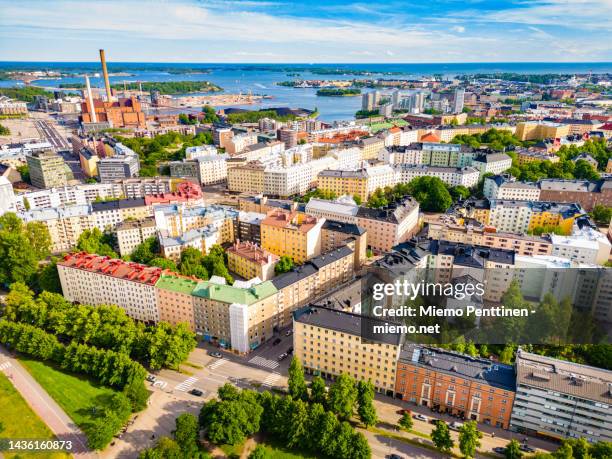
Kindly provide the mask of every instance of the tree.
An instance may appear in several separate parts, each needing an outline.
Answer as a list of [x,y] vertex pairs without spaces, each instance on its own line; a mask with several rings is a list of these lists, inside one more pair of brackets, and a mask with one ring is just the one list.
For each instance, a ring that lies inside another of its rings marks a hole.
[[178,444],[173,440],[167,437],[161,437],[154,448],[149,448],[141,452],[138,459],[185,459]]
[[288,372],[288,386],[289,394],[295,399],[306,400],[308,396],[307,388],[304,376],[304,371],[300,361],[295,355],[292,359]]
[[0,124],[0,136],[6,136],[10,135],[10,129]]
[[277,274],[281,274],[290,271],[293,267],[294,266],[293,259],[287,255],[283,255],[275,266],[275,273]]
[[404,412],[398,423],[403,429],[407,430],[411,430],[413,427],[413,421],[409,411],[405,411]]
[[319,376],[315,376],[312,380],[310,384],[310,399],[311,403],[318,403],[325,407],[327,400],[327,388],[324,380]]
[[584,179],[594,181],[600,179],[600,175],[593,166],[592,164],[585,160],[581,159],[576,162],[574,173],[575,178],[580,179]]
[[157,257],[159,250],[159,244],[158,240],[156,236],[151,236],[138,245],[131,254],[130,257],[132,261],[143,264],[149,264],[151,260]]
[[39,271],[38,276],[38,285],[41,291],[45,291],[57,293],[62,293],[61,283],[59,277],[57,267],[57,263],[58,259],[55,257],[53,257],[48,264],[44,265]]
[[219,117],[216,113],[214,108],[208,105],[204,105],[206,106],[203,106],[202,111],[204,113],[204,117],[202,118],[202,122],[207,123],[212,123],[217,122],[219,121]]
[[92,230],[85,230],[79,237],[77,243],[77,249],[88,253],[111,257],[112,258],[117,258],[118,256],[109,243],[111,241],[109,236],[102,233],[97,227]]
[[437,449],[441,452],[447,454],[451,451],[454,446],[454,441],[452,440],[448,426],[444,421],[438,420],[435,424],[436,426],[431,433],[431,437],[432,441]]
[[523,455],[520,449],[520,445],[518,441],[516,439],[512,439],[507,445],[505,449],[504,455],[506,459],[521,459]]
[[308,433],[307,429],[308,425],[308,415],[306,403],[302,400],[291,400],[291,405],[288,420],[288,426],[286,434],[287,444],[290,448],[298,447],[300,449],[304,449]]
[[262,445],[257,445],[253,451],[249,454],[248,459],[268,459],[270,456],[267,451],[265,447]]
[[476,450],[481,444],[480,440],[484,434],[477,429],[477,425],[475,421],[466,421],[459,431],[459,448],[460,450],[466,458],[472,458],[475,456]]
[[558,449],[553,453],[553,457],[556,459],[574,459],[573,449],[570,443],[565,441],[564,441]]
[[424,176],[415,178],[408,183],[409,192],[420,204],[422,210],[432,212],[445,212],[452,204],[453,200],[444,182],[437,177]]
[[367,428],[376,424],[377,420],[377,414],[373,402],[375,390],[373,384],[369,381],[360,380],[357,385],[357,391],[358,395],[357,399],[358,407],[358,414],[362,422]]
[[163,269],[167,269],[171,271],[176,272],[177,271],[177,267],[174,261],[165,258],[159,257],[151,259],[148,263],[148,265],[153,266],[159,267]]
[[183,413],[176,418],[176,428],[174,431],[174,437],[185,457],[195,457],[198,451],[198,439],[199,431],[197,418],[192,413]]
[[603,206],[598,204],[599,205],[595,205],[591,213],[591,215],[596,222],[602,224],[606,225],[610,224],[612,217],[612,207]]
[[354,407],[357,397],[357,390],[353,378],[346,374],[342,374],[337,377],[335,382],[332,384],[328,393],[328,408],[342,419],[349,419],[353,414]]

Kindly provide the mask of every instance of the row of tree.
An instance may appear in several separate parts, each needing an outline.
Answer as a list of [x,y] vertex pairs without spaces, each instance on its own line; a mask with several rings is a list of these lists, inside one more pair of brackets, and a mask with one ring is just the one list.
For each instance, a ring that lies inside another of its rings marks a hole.
[[159,369],[163,367],[175,368],[185,360],[196,344],[194,334],[183,324],[172,326],[164,322],[151,326],[146,326],[128,317],[123,309],[112,305],[91,306],[87,305],[75,305],[69,302],[60,294],[45,292],[35,297],[33,292],[23,283],[12,284],[10,293],[6,297],[3,315],[5,319],[14,322],[33,325],[43,331],[58,337],[62,342],[75,342],[113,351],[147,364],[151,369]]

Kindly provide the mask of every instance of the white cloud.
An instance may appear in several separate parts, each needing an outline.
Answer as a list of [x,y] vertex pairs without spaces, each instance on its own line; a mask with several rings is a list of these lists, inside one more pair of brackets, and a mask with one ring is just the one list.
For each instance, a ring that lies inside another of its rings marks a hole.
[[464,33],[466,29],[462,26],[454,26],[450,28],[452,29],[451,30],[458,33]]

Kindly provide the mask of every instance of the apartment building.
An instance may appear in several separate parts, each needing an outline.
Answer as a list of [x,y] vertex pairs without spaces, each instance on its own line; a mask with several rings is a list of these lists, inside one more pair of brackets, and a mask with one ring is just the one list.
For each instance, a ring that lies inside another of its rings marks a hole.
[[600,441],[605,442],[612,442],[612,432],[609,427],[612,423],[612,372],[605,370],[529,353],[519,348],[516,356],[517,390],[511,421],[511,429],[522,433],[543,436],[555,439],[572,438],[583,438],[592,443]]
[[515,151],[518,164],[522,165],[534,162],[546,161],[550,161],[552,163],[556,163],[560,161],[560,157],[554,154],[550,154],[543,152],[539,150],[525,149],[518,149]]
[[520,201],[492,200],[490,206],[490,214],[488,223],[500,231],[504,231],[520,233],[530,232],[539,227],[550,226],[558,226],[564,234],[570,234],[576,217],[586,214],[579,204],[565,204],[561,203],[540,201],[536,202],[530,201]]
[[276,276],[272,281],[278,292],[277,299],[277,305],[278,321],[281,326],[287,326],[291,324],[293,311],[304,306],[338,286],[351,280],[354,275],[354,248],[350,243],[314,258],[289,272]]
[[232,272],[237,274],[247,280],[255,278],[265,281],[272,279],[275,273],[275,267],[280,259],[280,257],[264,250],[256,244],[251,242],[242,242],[238,240],[226,250],[228,257],[228,269]]
[[188,206],[183,203],[178,204],[160,205],[154,207],[156,226],[159,230],[163,230],[167,231],[170,237],[176,237],[190,230],[204,227],[215,222],[229,220],[234,221],[238,216],[238,211],[230,207],[212,205],[200,206]]
[[367,326],[384,325],[384,321],[373,318],[366,318],[357,314],[319,306],[308,306],[296,311],[293,316],[294,355],[301,361],[307,373],[321,376],[328,379],[333,379],[341,374],[347,374],[358,380],[371,381],[377,392],[393,395],[395,391],[396,365],[401,349],[401,336],[396,334],[378,334],[372,339],[362,339],[362,321],[367,320]]
[[475,125],[453,126],[440,126],[430,131],[432,133],[438,138],[440,142],[451,142],[457,135],[468,135],[481,134],[493,128],[500,130],[508,131],[513,134],[515,133],[516,127],[512,125],[499,125]]
[[211,281],[200,281],[192,292],[196,333],[201,336],[204,341],[216,343],[223,347],[232,349],[235,353],[246,354],[271,338],[278,323],[276,300],[277,291],[273,284],[269,281],[254,285],[249,288],[240,288]]
[[468,146],[459,144],[428,142],[415,142],[408,145],[396,147],[389,151],[389,162],[396,164],[424,165],[440,167],[462,167],[472,165],[472,161],[476,154],[473,148]]
[[462,225],[458,224],[439,222],[440,223],[429,222],[427,237],[434,240],[442,240],[470,245],[482,246],[501,249],[512,250],[518,255],[532,256],[535,255],[551,255],[553,250],[553,245],[550,237],[534,236],[524,234],[503,232],[495,232],[490,230],[484,226],[478,226],[471,224]]
[[550,138],[560,138],[568,136],[570,132],[569,129],[569,125],[545,121],[528,121],[526,122],[519,122],[517,125],[515,134],[518,139],[522,141],[529,140],[540,140]]
[[439,411],[500,428],[509,429],[516,388],[515,373],[513,367],[493,362],[488,359],[476,358],[443,349],[414,345],[405,345],[400,353],[397,365],[395,391],[402,400]]
[[272,210],[261,223],[261,236],[262,248],[279,256],[286,255],[292,258],[294,262],[300,264],[311,258],[321,254],[321,227],[326,219],[319,219],[292,211]]
[[199,282],[199,279],[190,278],[173,273],[163,273],[155,284],[159,311],[159,320],[175,325],[182,323],[187,324],[191,331],[195,331],[195,325],[193,299],[192,292],[196,287]]
[[396,174],[393,168],[386,164],[353,170],[324,170],[318,174],[318,188],[322,190],[332,192],[339,196],[347,195],[352,196],[358,196],[364,203],[374,191],[379,188],[384,188],[388,186],[393,186],[397,183]]
[[44,189],[49,188],[65,186],[67,183],[67,177],[70,175],[68,167],[61,156],[50,150],[44,150],[32,151],[26,155],[26,160],[30,175],[30,180],[33,186]]
[[266,218],[266,214],[254,212],[248,212],[240,211],[238,216],[237,225],[235,232],[238,240],[246,242],[251,242],[260,246],[261,244],[261,222]]
[[262,195],[238,197],[239,211],[262,213],[266,214],[271,211],[279,209],[289,211],[297,210],[298,206],[297,202],[290,200],[272,199]]
[[231,192],[246,193],[264,193],[264,174],[265,168],[264,164],[257,162],[250,162],[243,165],[238,165],[228,168],[227,173],[228,190]]
[[540,189],[537,183],[531,182],[517,181],[510,176],[498,175],[485,178],[483,192],[484,196],[490,200],[509,200],[532,201],[540,201]]
[[240,153],[248,147],[257,143],[257,135],[254,133],[245,133],[236,135],[229,139],[225,143],[225,150],[230,156],[234,156]]
[[540,190],[540,200],[547,201],[565,203],[577,203],[588,211],[592,210],[596,205],[612,206],[612,178],[604,178],[595,182],[583,180],[541,179],[538,183]]
[[282,197],[287,197],[295,195],[304,194],[312,185],[315,176],[313,176],[313,166],[309,163],[299,163],[289,165],[285,167],[275,166],[270,166],[265,169],[264,174],[264,186],[263,190],[264,194]]
[[201,157],[213,156],[218,153],[217,148],[213,145],[201,145],[197,146],[187,147],[185,150],[186,160],[192,160]]
[[367,230],[355,224],[326,219],[321,229],[321,249],[322,253],[327,253],[332,251],[345,245],[353,245],[354,255],[354,265],[356,270],[360,268],[366,259],[367,253]]
[[113,146],[114,155],[100,159],[97,163],[98,176],[101,183],[108,183],[117,180],[135,177],[139,175],[140,166],[138,154],[129,148],[120,143],[115,143]]
[[224,154],[220,155],[199,156],[195,160],[198,166],[198,181],[203,185],[210,185],[225,182],[227,179],[227,160],[228,156]]
[[376,136],[361,139],[356,143],[361,150],[361,159],[364,160],[377,159],[378,157],[379,151],[385,147],[385,142],[384,138]]
[[357,211],[357,225],[364,228],[368,234],[368,246],[377,251],[390,251],[392,247],[402,242],[409,240],[419,230],[419,204],[413,197],[406,197],[401,201],[392,205],[379,209],[364,207],[359,207]]
[[114,304],[124,309],[127,315],[139,321],[147,323],[157,323],[160,319],[156,289],[155,285],[162,273],[162,269],[91,254],[82,252],[65,255],[57,264],[58,273],[62,288],[63,296],[69,301],[77,301],[84,304],[95,305],[105,305]]
[[130,255],[136,247],[149,238],[156,235],[157,229],[155,225],[155,221],[153,217],[148,217],[141,220],[134,220],[124,221],[116,226],[115,231],[120,256]]
[[481,176],[488,173],[496,174],[500,174],[512,167],[512,158],[504,153],[488,153],[490,154],[479,155],[474,158],[471,165],[479,171]]
[[311,198],[305,207],[305,213],[318,218],[323,218],[346,223],[357,223],[357,215],[359,207],[350,196],[343,196],[333,201],[315,198]]
[[420,166],[405,164],[396,165],[397,182],[407,183],[415,178],[424,176],[437,177],[450,186],[463,186],[470,188],[478,184],[480,173],[476,168],[470,166],[460,167],[448,167]]
[[571,236],[560,236],[555,234],[551,234],[552,250],[551,255],[583,263],[590,264],[604,265],[609,259],[612,247],[612,245],[604,234],[591,228],[584,228],[573,232]]
[[229,143],[233,137],[233,132],[231,128],[227,127],[214,127],[213,132],[213,141],[215,146],[222,148],[226,148]]

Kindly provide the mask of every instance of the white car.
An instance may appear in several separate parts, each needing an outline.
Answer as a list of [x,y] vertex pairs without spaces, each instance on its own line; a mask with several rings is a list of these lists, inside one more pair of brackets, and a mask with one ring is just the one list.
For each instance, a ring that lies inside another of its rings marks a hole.
[[453,422],[449,424],[449,428],[452,430],[458,431],[463,427],[463,423],[457,422]]
[[425,415],[418,413],[420,414],[417,414],[413,417],[416,419],[426,422],[428,421],[428,419]]

